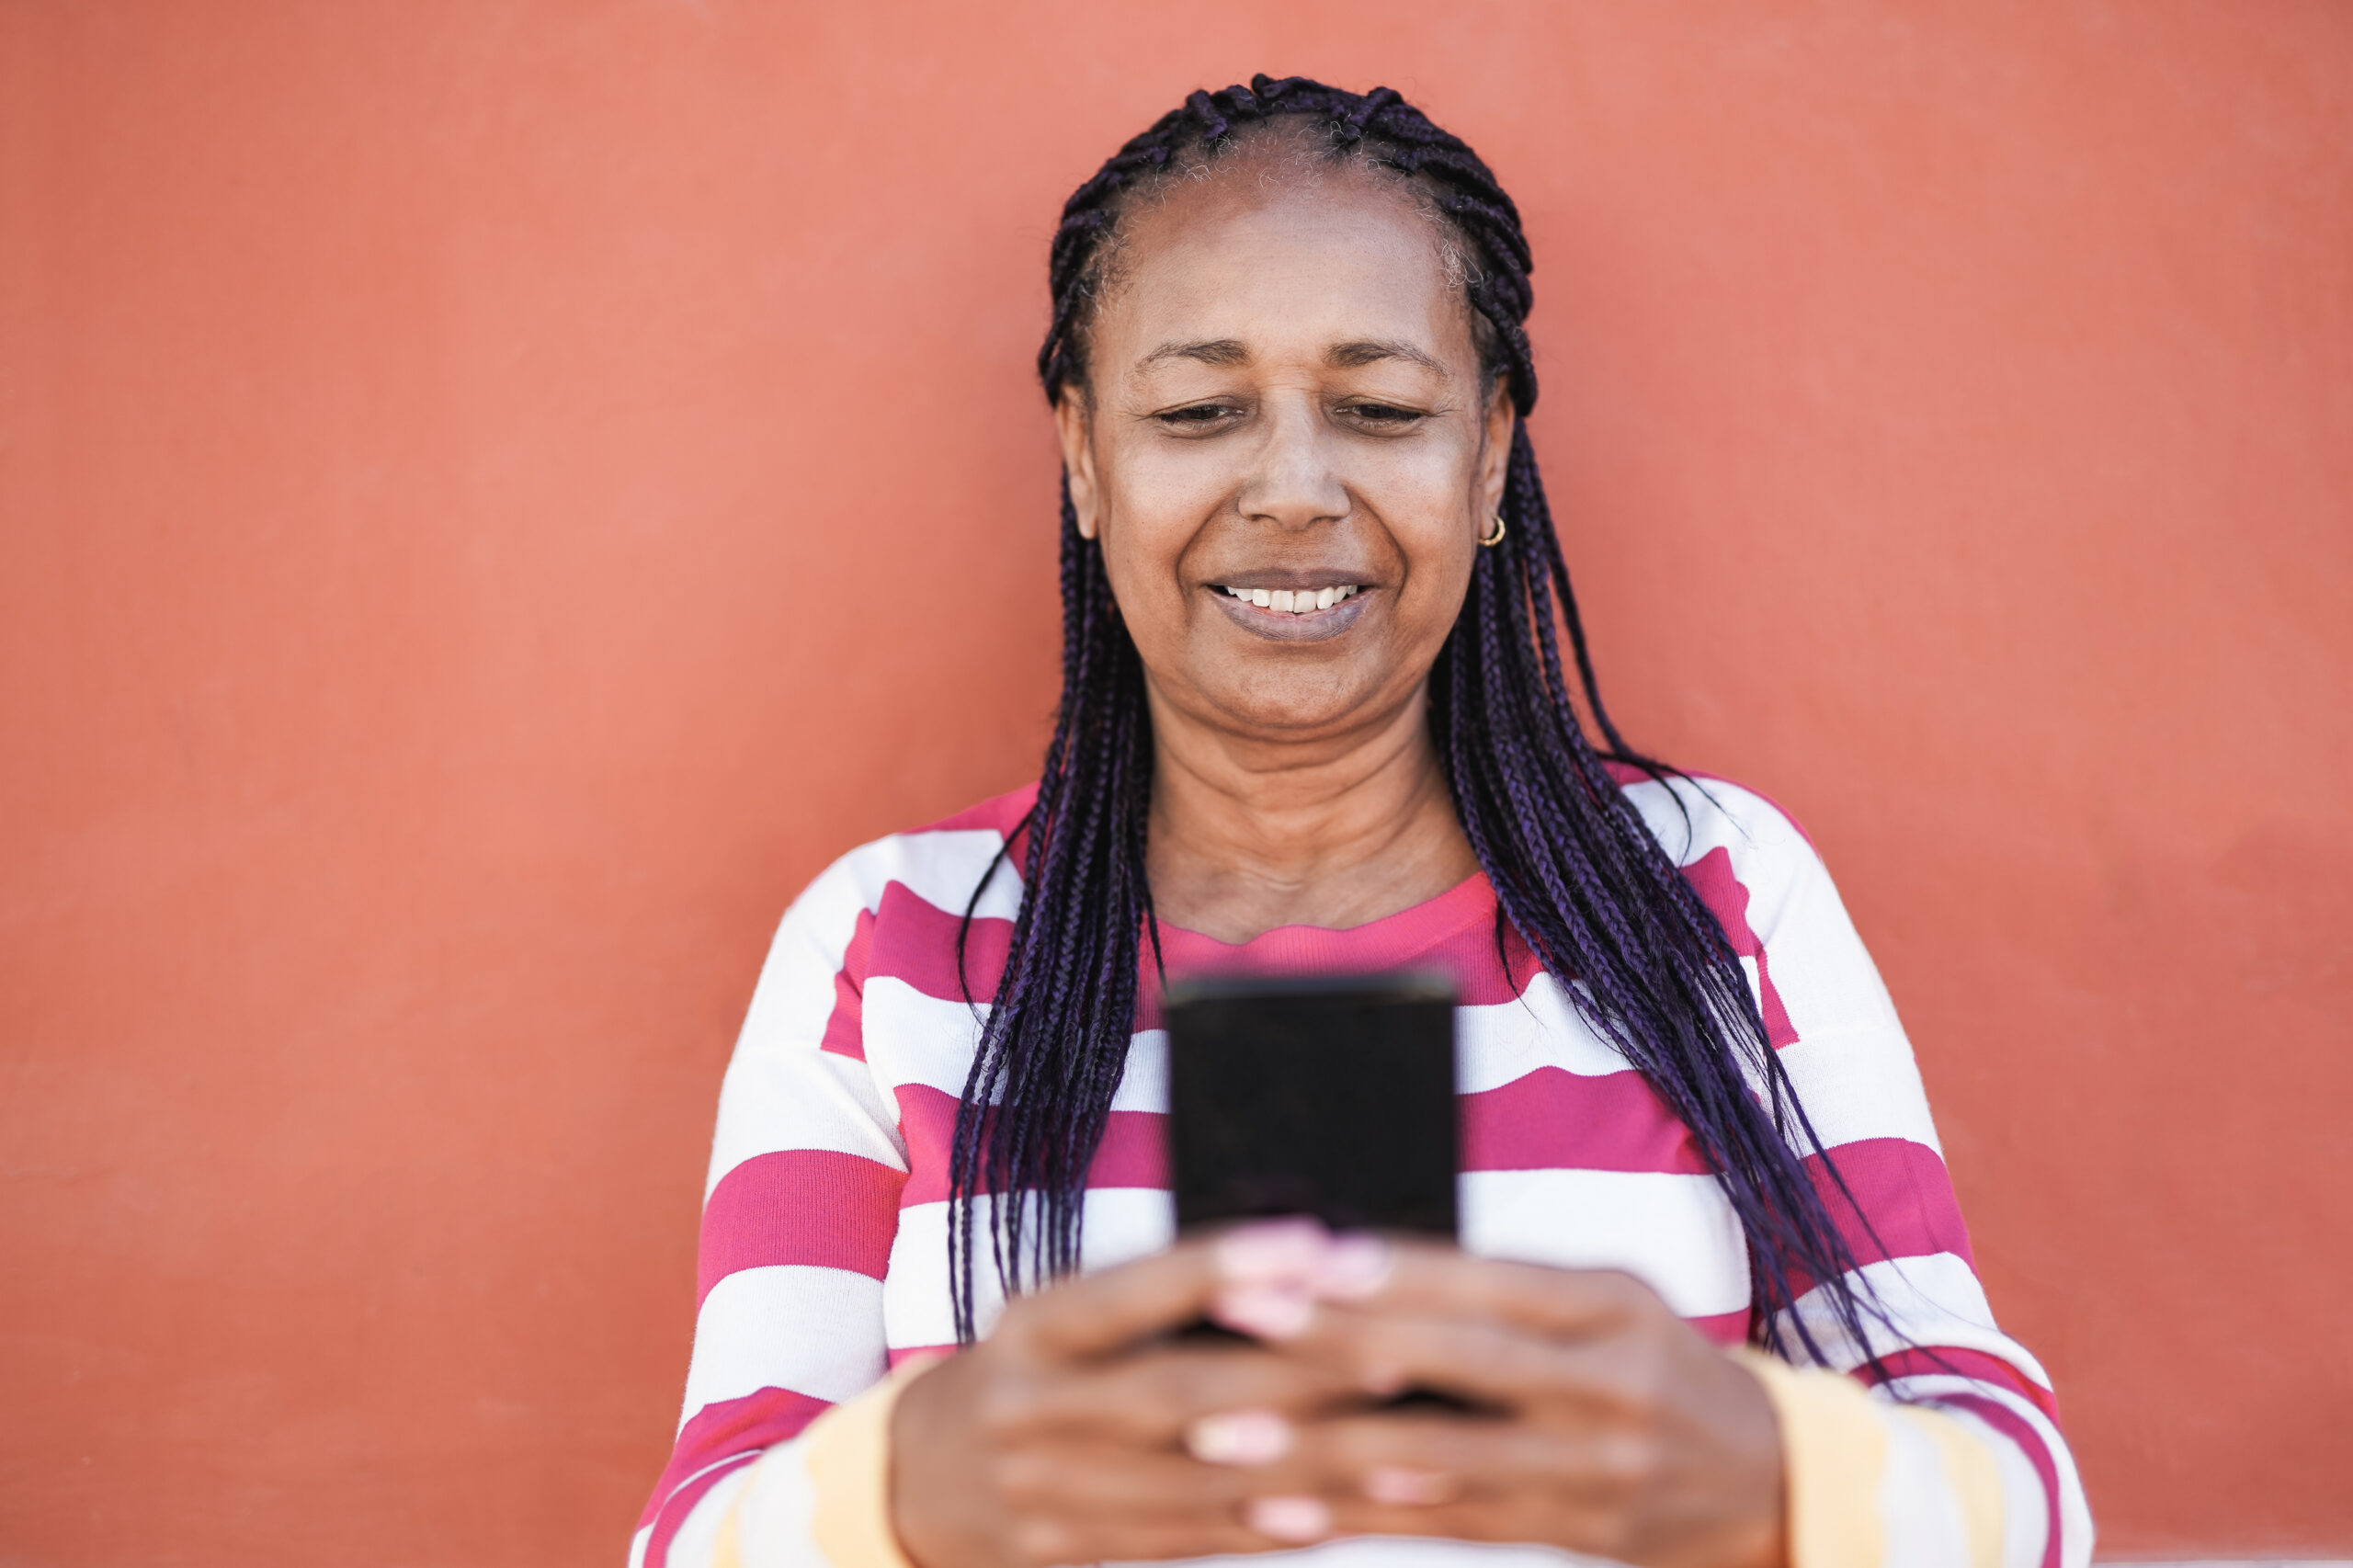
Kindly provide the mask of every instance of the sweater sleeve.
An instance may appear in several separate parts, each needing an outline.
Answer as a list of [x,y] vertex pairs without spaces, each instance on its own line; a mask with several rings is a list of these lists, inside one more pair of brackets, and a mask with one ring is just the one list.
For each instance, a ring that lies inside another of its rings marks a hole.
[[823,1564],[824,1568],[913,1568],[897,1540],[889,1507],[890,1423],[901,1389],[930,1362],[927,1358],[901,1365],[888,1380],[817,1416],[800,1438],[769,1449],[749,1467],[715,1517],[711,1568],[765,1568],[784,1564]]
[[1700,788],[1676,786],[1688,816],[1655,784],[1630,790],[1725,927],[1751,978],[1772,1042],[1814,1131],[1805,1162],[1858,1266],[1849,1278],[1885,1317],[1860,1345],[1838,1323],[1826,1290],[1808,1289],[1777,1325],[1790,1345],[1801,1324],[1846,1379],[1762,1369],[1790,1448],[1794,1568],[1862,1568],[1880,1563],[1938,1562],[1956,1568],[2081,1568],[2090,1561],[2093,1529],[2079,1479],[2059,1426],[2051,1381],[2034,1357],[1998,1327],[1974,1270],[1970,1244],[1910,1046],[1884,986],[1821,859],[1795,824],[1763,798],[1712,779]]
[[676,1443],[631,1547],[631,1568],[710,1568],[721,1548],[721,1528],[763,1454],[805,1474],[805,1433],[822,1414],[882,1381],[886,1369],[882,1289],[908,1163],[894,1108],[864,1061],[860,1019],[866,969],[883,880],[870,846],[824,872],[786,914],[770,949],[723,1083],[700,1228],[694,1344]]

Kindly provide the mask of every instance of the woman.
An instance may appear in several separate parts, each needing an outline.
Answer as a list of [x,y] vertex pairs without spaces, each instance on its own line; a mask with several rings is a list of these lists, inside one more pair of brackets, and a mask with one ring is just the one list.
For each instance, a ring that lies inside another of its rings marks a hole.
[[[1599,704],[1529,442],[1529,256],[1514,206],[1472,152],[1396,97],[1267,78],[1192,99],[1127,146],[1070,200],[1051,254],[1054,319],[1040,364],[1063,440],[1065,692],[1040,786],[854,852],[818,879],[785,917],[725,1081],[703,1229],[699,1317],[681,1433],[632,1554],[643,1563],[991,1568],[1319,1547],[1337,1562],[1578,1553],[1668,1568],[1835,1568],[1897,1560],[2029,1568],[2088,1561],[2089,1525],[2040,1369],[1987,1314],[1907,1044],[1818,859],[1778,810],[1733,786],[1695,783],[1629,753]],[[1173,1244],[1158,1131],[1165,1088],[1156,1014],[1163,978],[1207,969],[1358,970],[1407,963],[1449,969],[1461,989],[1463,1250],[1275,1224]],[[1566,692],[1556,613],[1602,741],[1588,742]],[[1461,1406],[1385,1406],[1408,1383],[1457,1393]],[[1240,1338],[1172,1337],[1206,1312]]]

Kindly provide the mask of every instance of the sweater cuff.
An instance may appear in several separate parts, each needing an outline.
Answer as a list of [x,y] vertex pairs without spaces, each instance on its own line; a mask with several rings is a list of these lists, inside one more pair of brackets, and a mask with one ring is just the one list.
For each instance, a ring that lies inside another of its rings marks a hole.
[[813,1494],[810,1533],[829,1568],[914,1568],[894,1534],[890,1502],[890,1426],[896,1402],[908,1382],[933,1364],[934,1357],[905,1363],[878,1384],[822,1414],[804,1432],[804,1462]]
[[1769,1356],[1742,1347],[1731,1353],[1760,1381],[1779,1421],[1783,1453],[1789,1568],[1879,1568],[1885,1550],[1879,1496],[1886,1461],[1886,1438],[1870,1395],[1853,1379],[1822,1369],[1800,1369]]

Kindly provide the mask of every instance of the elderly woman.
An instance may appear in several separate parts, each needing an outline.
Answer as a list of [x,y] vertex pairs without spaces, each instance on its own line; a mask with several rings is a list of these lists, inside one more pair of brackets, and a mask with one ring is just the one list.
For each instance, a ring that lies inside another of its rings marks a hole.
[[[1601,708],[1530,442],[1529,256],[1515,207],[1474,153],[1394,95],[1265,79],[1191,99],[1124,148],[1069,200],[1051,254],[1054,317],[1040,362],[1063,449],[1064,693],[1038,785],[849,853],[785,915],[724,1085],[702,1230],[699,1322],[678,1443],[631,1552],[646,1568],[995,1568],[1307,1550],[1336,1567],[1577,1555],[1672,1568],[2081,1565],[2090,1527],[2043,1371],[1992,1324],[1901,1026],[1819,860],[1790,821],[1762,798],[1636,756]],[[1341,1234],[1293,1221],[1176,1240],[1163,1153],[1165,980],[1204,971],[1358,971],[1405,964],[1450,972],[1459,989],[1461,1246]],[[1231,1336],[1173,1334],[1208,1315]],[[1566,688],[1573,661],[1594,739]],[[1397,1403],[1407,1385],[1457,1397]]]

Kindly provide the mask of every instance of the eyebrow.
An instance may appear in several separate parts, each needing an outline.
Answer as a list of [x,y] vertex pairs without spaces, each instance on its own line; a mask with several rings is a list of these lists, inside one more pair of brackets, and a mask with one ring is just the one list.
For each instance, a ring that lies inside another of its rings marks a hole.
[[[1440,376],[1447,375],[1446,367],[1427,352],[1405,341],[1364,339],[1336,345],[1324,353],[1325,363],[1336,369],[1354,369],[1386,359],[1399,359],[1422,367]],[[1171,341],[1158,346],[1137,362],[1140,369],[1168,360],[1188,360],[1218,367],[1246,366],[1253,358],[1246,345],[1234,338],[1188,342]]]
[[1402,340],[1358,340],[1335,346],[1325,353],[1326,363],[1339,369],[1358,368],[1384,359],[1401,359],[1419,366],[1443,377],[1447,374],[1446,367],[1426,351]]
[[1192,342],[1168,342],[1157,347],[1139,361],[1139,369],[1147,368],[1165,360],[1187,359],[1218,367],[1229,367],[1247,364],[1252,357],[1246,346],[1238,340],[1223,339]]

